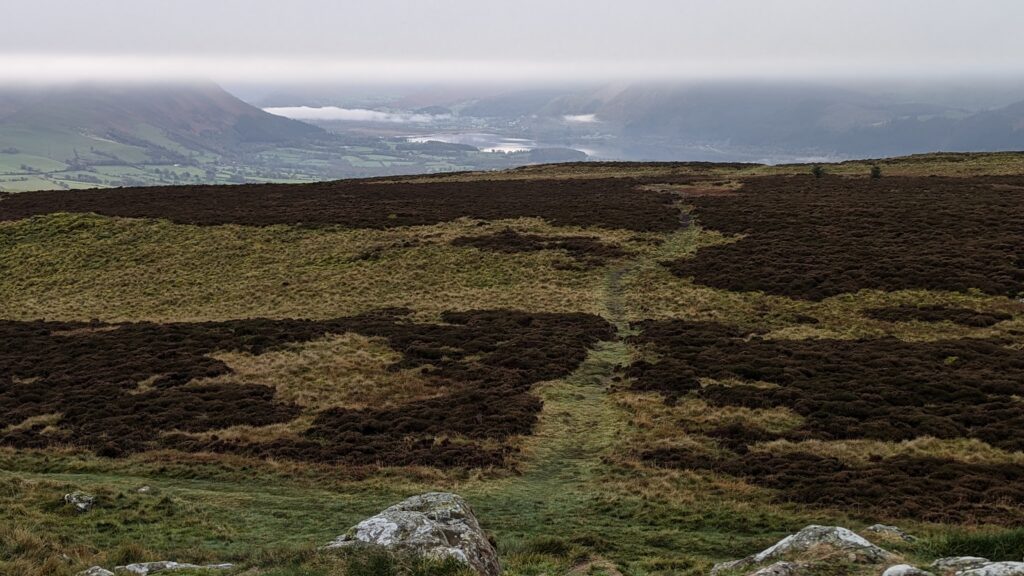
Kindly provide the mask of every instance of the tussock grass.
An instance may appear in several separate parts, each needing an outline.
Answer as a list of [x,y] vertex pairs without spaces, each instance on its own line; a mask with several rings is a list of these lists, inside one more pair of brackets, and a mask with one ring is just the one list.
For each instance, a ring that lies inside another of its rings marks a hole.
[[616,394],[617,401],[632,414],[632,425],[640,433],[640,441],[644,446],[691,441],[701,445],[701,439],[688,437],[733,424],[740,424],[764,430],[770,433],[783,433],[798,428],[803,422],[803,418],[787,408],[755,409],[733,406],[714,407],[699,398],[683,397],[673,404],[666,404],[659,393],[640,393],[624,391]]
[[993,561],[1020,561],[1024,554],[1024,527],[1015,529],[995,531],[991,530],[961,531],[948,532],[926,539],[915,547],[918,553],[931,557],[966,556],[975,556],[987,558]]
[[445,389],[423,377],[418,369],[395,370],[391,367],[402,359],[402,355],[389,347],[385,339],[368,337],[353,333],[332,336],[307,343],[290,345],[281,350],[256,355],[240,352],[217,353],[212,356],[228,364],[233,373],[202,382],[226,382],[250,384],[269,384],[275,387],[277,399],[317,410],[333,407],[355,408],[392,406],[443,394]]
[[982,441],[970,438],[940,439],[929,437],[923,437],[900,442],[891,442],[864,439],[831,441],[811,440],[796,442],[781,440],[757,444],[752,449],[779,453],[800,452],[835,458],[851,464],[862,464],[875,460],[897,456],[930,457],[954,460],[968,463],[985,464],[1011,463],[1024,464],[1024,453],[1008,451],[993,447]]
[[572,259],[557,250],[510,254],[450,246],[449,241],[459,236],[491,233],[506,229],[550,235],[592,235],[610,243],[621,243],[632,251],[651,250],[647,235],[618,230],[553,228],[534,218],[486,223],[464,220],[436,225],[382,230],[327,228],[307,229],[285,226],[258,228],[231,225],[204,227],[171,224],[167,222],[59,214],[0,224],[0,308],[8,319],[44,319],[123,321],[192,321],[255,317],[288,318],[332,318],[393,306],[413,308],[422,319],[435,319],[441,311],[494,308],[560,312],[577,311],[597,313],[601,311],[600,290],[604,269],[580,270],[570,266]]

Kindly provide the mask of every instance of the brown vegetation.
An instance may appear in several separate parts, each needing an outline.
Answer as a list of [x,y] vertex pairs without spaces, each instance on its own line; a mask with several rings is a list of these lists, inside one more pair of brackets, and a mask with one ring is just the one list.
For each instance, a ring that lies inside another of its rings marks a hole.
[[[656,362],[640,361],[628,368],[636,389],[664,392],[670,399],[690,392],[715,405],[757,408],[787,407],[804,418],[804,425],[790,433],[794,439],[832,439],[869,438],[887,440],[903,440],[923,436],[942,438],[974,437],[1006,450],[1024,450],[1024,441],[1017,432],[1024,423],[1024,403],[1015,399],[1024,393],[1024,353],[991,340],[971,339],[910,343],[891,338],[868,340],[771,340],[735,328],[712,323],[671,320],[638,323],[643,332],[633,340],[652,349],[660,357]],[[702,385],[701,378],[736,379],[774,384],[768,387],[756,384]]]
[[470,246],[478,249],[509,253],[530,252],[545,250],[559,250],[567,252],[571,257],[586,266],[602,266],[610,260],[621,258],[629,254],[619,246],[606,243],[595,237],[583,236],[550,236],[535,234],[523,234],[511,229],[507,229],[500,232],[481,236],[466,236],[453,239],[452,246]]
[[[535,382],[566,376],[584,360],[589,345],[614,336],[611,326],[602,319],[584,314],[533,314],[505,311],[445,313],[442,324],[416,324],[405,319],[406,310],[388,310],[354,317],[323,321],[253,319],[214,323],[96,325],[35,322],[0,322],[0,428],[0,443],[24,447],[71,445],[97,450],[101,455],[114,456],[158,447],[361,464],[464,466],[501,465],[509,449],[499,441],[531,431],[542,403],[528,392]],[[258,442],[218,437],[214,431],[237,426],[263,426],[294,420],[304,408],[276,399],[273,386],[217,380],[231,371],[227,364],[210,356],[217,351],[239,351],[254,355],[333,334],[351,333],[384,339],[403,355],[394,368],[415,368],[447,392],[440,396],[389,407],[356,409],[336,407],[319,410],[301,437]],[[58,413],[61,417],[24,426],[25,421]]]
[[667,263],[674,274],[709,286],[736,291],[757,291],[803,299],[818,300],[863,289],[896,290],[913,288],[966,292],[974,288],[990,295],[1016,296],[1024,291],[1024,194],[1020,177],[940,178],[891,177],[880,180],[831,177],[773,177],[748,178],[739,194],[732,196],[703,196],[689,199],[702,226],[726,233],[745,235],[735,243],[703,248],[693,257]]
[[712,457],[687,450],[668,448],[647,451],[644,458],[661,466],[712,471],[742,478],[754,484],[778,490],[778,500],[853,511],[865,518],[906,517],[935,522],[1017,524],[1024,518],[1024,466],[1017,464],[991,464],[965,463],[946,459],[896,456],[852,466],[838,459],[797,452],[781,454],[754,452],[740,456]]
[[177,223],[204,225],[236,224],[263,226],[276,224],[339,225],[356,228],[384,228],[441,223],[463,217],[487,220],[526,217],[541,217],[556,225],[589,226],[647,231],[670,231],[680,226],[671,194],[636,189],[643,180],[619,178],[568,181],[562,180],[393,183],[385,184],[363,181],[342,181],[300,185],[188,186],[33,192],[10,196],[0,203],[0,222],[56,212],[93,213],[109,216],[167,219]]

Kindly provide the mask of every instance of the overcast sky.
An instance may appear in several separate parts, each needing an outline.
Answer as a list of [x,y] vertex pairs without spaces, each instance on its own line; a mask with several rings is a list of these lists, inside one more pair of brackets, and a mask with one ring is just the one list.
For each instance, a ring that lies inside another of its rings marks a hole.
[[1024,0],[284,0],[9,0],[3,8],[0,41],[0,79],[73,79],[111,77],[207,77],[223,81],[365,81],[581,79],[596,80],[679,77],[797,77],[1021,75],[1024,71]]

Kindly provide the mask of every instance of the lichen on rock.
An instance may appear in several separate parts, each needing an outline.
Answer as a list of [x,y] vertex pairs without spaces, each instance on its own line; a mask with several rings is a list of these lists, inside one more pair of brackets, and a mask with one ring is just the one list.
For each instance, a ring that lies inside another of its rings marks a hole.
[[325,546],[328,550],[363,545],[377,546],[438,559],[453,558],[464,563],[483,576],[496,576],[502,573],[496,552],[486,536],[468,503],[460,496],[450,493],[435,492],[417,495],[386,509],[380,513],[361,522]]

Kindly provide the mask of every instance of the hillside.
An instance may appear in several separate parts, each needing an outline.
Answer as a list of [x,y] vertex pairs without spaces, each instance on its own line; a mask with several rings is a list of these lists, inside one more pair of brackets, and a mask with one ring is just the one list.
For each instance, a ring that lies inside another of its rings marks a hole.
[[[144,182],[159,170],[187,180],[232,167],[250,148],[304,142],[326,136],[320,128],[270,114],[245,103],[212,84],[120,85],[77,84],[30,89],[12,89],[0,92],[0,171],[13,189],[32,189],[33,179],[48,178],[51,187],[86,187],[120,177]],[[18,176],[27,180],[18,186]]]
[[[396,575],[393,559],[320,550],[351,525],[413,494],[441,490],[464,495],[495,543],[506,575],[705,575],[716,562],[742,558],[809,524],[842,525],[868,536],[874,523],[897,525],[917,538],[883,541],[891,560],[926,566],[938,557],[972,555],[1007,561],[1024,557],[1024,443],[1018,431],[1024,423],[1024,155],[946,154],[883,160],[881,179],[869,177],[871,163],[830,164],[819,178],[805,165],[587,162],[488,172],[290,185],[194,186],[0,194],[0,574],[70,576],[88,566],[156,560],[235,564],[223,576]],[[817,551],[794,559],[817,563],[818,574],[878,575],[883,567]],[[96,498],[85,512],[61,498],[78,491]],[[414,574],[462,576],[457,568],[435,566]]]
[[[99,143],[119,144],[126,147],[142,148],[157,156],[205,151],[229,155],[235,145],[252,142],[278,142],[313,137],[323,133],[316,127],[272,115],[243,102],[212,83],[206,84],[131,85],[76,85],[51,87],[0,96],[0,106],[7,102],[6,111],[0,115],[0,138],[10,138],[8,134],[22,130],[65,134],[71,141],[64,145],[78,151],[81,161],[86,162],[98,158],[90,155]],[[55,160],[72,161],[74,156],[60,157],[57,149],[33,148],[31,144],[21,144],[29,154],[48,154]]]

